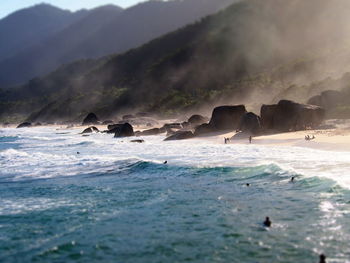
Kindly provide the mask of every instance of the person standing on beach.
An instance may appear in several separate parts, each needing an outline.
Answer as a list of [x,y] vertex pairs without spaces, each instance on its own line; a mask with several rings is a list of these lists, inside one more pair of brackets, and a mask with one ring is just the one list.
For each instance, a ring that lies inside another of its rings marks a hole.
[[249,136],[249,142],[251,145],[252,141],[252,136]]

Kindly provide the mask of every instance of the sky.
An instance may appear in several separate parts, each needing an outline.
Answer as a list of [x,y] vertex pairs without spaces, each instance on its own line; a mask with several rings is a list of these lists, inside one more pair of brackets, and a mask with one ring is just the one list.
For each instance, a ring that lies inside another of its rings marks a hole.
[[120,6],[125,8],[133,5],[139,2],[142,2],[146,0],[0,0],[0,19],[15,11],[23,8],[28,7],[45,2],[64,9],[69,9],[73,11],[84,8],[91,8],[107,4],[112,4]]

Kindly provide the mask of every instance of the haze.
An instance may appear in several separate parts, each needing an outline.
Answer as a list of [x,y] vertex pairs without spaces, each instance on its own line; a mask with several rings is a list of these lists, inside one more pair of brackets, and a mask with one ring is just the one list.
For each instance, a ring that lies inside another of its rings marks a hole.
[[85,8],[88,9],[107,4],[112,4],[117,5],[124,8],[131,6],[143,1],[141,0],[103,0],[105,1],[97,0],[74,1],[66,0],[48,0],[44,1],[36,0],[2,0],[0,7],[0,19],[20,9],[28,7],[45,2],[64,9],[68,9],[74,11]]

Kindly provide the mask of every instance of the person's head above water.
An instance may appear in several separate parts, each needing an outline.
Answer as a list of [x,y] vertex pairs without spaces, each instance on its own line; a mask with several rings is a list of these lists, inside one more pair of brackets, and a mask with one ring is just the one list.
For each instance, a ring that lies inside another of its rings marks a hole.
[[323,254],[321,254],[320,257],[320,263],[326,263],[326,256]]
[[266,217],[265,222],[264,220],[264,225],[268,227],[270,227],[272,223],[273,222],[271,222],[269,217]]

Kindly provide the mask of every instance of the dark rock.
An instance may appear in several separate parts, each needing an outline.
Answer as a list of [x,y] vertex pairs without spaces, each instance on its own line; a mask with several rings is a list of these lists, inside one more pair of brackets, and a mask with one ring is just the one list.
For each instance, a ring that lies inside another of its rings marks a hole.
[[107,126],[108,131],[109,130],[113,130],[115,128],[120,126],[121,125],[123,124],[111,124]]
[[93,113],[89,113],[85,118],[82,123],[82,125],[87,125],[98,124],[99,122],[99,120],[97,116],[95,116],[97,115]]
[[99,129],[97,127],[93,126],[89,128],[91,128],[94,132],[99,132]]
[[195,129],[194,135],[196,136],[200,136],[201,135],[210,133],[215,131],[215,129],[209,124],[204,124],[197,126]]
[[113,124],[113,121],[111,120],[105,120],[105,122],[104,120],[102,124],[104,125]]
[[132,125],[129,124],[129,123],[125,123],[123,124],[119,127],[116,128],[115,135],[114,137],[127,137],[134,136],[134,133]]
[[239,126],[239,130],[243,132],[249,133],[252,135],[257,135],[262,132],[261,118],[257,115],[251,112],[244,114],[242,118]]
[[262,126],[265,131],[273,130],[275,126],[274,121],[274,117],[276,113],[278,110],[278,105],[274,105],[276,104],[272,105],[262,105],[260,114],[261,118],[261,122]]
[[82,132],[83,134],[95,132],[99,132],[98,128],[97,128],[93,126],[87,128]]
[[176,140],[180,140],[189,139],[194,137],[194,134],[190,131],[179,131],[177,132],[173,135],[171,136],[166,138],[165,141]]
[[220,131],[223,130],[235,130],[239,127],[240,121],[243,115],[247,112],[244,105],[237,105],[235,106],[224,106],[216,107],[213,111],[211,119],[209,123],[213,128]]
[[141,132],[140,133],[141,136],[144,136],[157,135],[165,132],[165,129],[156,128],[152,128],[154,129],[145,130]]
[[184,127],[180,124],[182,123],[170,123],[168,124],[164,124],[164,126],[162,128],[166,129],[168,131],[170,129],[181,129]]
[[176,129],[167,129],[167,132],[166,137],[172,136],[173,135],[178,132],[180,131]]
[[193,126],[202,125],[200,124],[206,123],[210,120],[209,119],[201,115],[193,115],[188,119],[188,123],[189,123]]
[[320,95],[310,98],[307,103],[313,105],[319,106],[324,108],[327,109],[335,108],[335,107],[344,102],[344,95],[342,92],[333,90],[329,90],[322,92]]
[[303,130],[310,128],[315,128],[323,122],[325,115],[325,110],[319,106],[303,104],[296,103],[292,101],[286,100],[282,100],[276,105],[263,105],[261,109],[261,116],[263,128],[265,131],[284,132],[292,131]]
[[181,124],[183,128],[190,128],[194,126],[195,126],[197,125],[193,125],[189,122],[182,122]]
[[82,134],[91,133],[93,132],[92,128],[89,127],[89,128],[84,129],[82,133]]
[[132,140],[129,142],[136,143],[144,143],[145,141],[141,139],[139,140]]
[[109,134],[114,134],[118,131],[120,130],[123,125],[124,124],[111,124],[113,125],[108,125],[107,128],[109,130],[105,131]]
[[38,122],[33,125],[35,126],[41,126],[43,125],[39,122]]
[[20,124],[16,127],[19,128],[27,128],[32,126],[32,124],[28,122],[25,122]]

